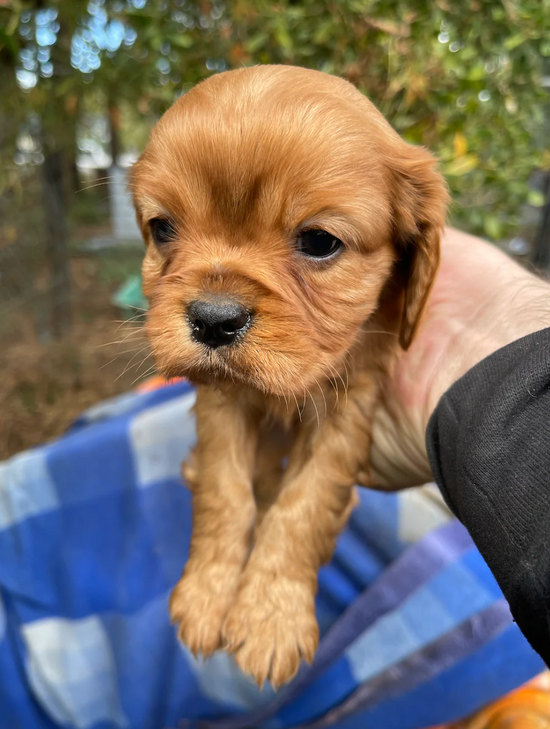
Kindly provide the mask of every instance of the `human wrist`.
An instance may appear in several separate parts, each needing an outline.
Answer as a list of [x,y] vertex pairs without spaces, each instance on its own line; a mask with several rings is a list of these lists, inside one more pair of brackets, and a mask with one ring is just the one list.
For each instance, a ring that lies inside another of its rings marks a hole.
[[[425,426],[443,394],[461,377],[478,363],[498,350],[523,337],[550,326],[550,283],[523,269],[510,260],[505,271],[499,271],[498,285],[487,291],[484,297],[479,297],[478,307],[463,317],[459,317],[449,325],[452,333],[442,348],[441,361],[433,380],[424,415]],[[487,279],[492,280],[490,270]]]
[[398,352],[383,399],[376,411],[373,426],[370,466],[375,482],[380,488],[399,488],[424,483],[431,478],[426,448],[425,435],[429,420],[443,394],[472,367],[504,346],[533,332],[550,327],[550,284],[527,271],[494,246],[482,240],[456,230],[447,229],[441,247],[441,265],[419,330],[410,348],[404,352]]

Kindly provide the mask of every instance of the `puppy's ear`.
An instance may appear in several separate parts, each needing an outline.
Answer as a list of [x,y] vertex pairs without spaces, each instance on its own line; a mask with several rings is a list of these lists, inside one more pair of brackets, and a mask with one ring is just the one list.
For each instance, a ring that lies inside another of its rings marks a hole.
[[414,336],[436,275],[440,258],[440,239],[443,231],[449,199],[447,186],[442,176],[437,172],[435,159],[425,149],[405,144],[399,149],[400,155],[394,158],[393,169],[394,183],[392,193],[392,202],[394,229],[394,241],[398,255],[398,269],[404,285],[404,303],[398,341],[404,350],[408,348]]

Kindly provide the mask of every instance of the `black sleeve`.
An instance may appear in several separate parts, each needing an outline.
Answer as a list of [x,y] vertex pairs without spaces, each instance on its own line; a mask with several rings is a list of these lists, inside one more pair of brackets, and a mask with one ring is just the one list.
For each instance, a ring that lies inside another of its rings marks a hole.
[[472,368],[443,395],[429,422],[426,435],[428,453],[434,476],[450,508],[465,525],[493,573],[510,605],[514,619],[535,650],[550,664],[550,329],[545,329],[504,347]]

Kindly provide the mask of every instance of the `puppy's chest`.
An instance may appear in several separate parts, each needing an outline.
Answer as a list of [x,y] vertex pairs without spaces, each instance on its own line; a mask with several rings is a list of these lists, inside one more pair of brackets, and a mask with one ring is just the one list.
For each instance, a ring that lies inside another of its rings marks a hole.
[[359,411],[366,423],[370,422],[376,403],[383,393],[387,380],[386,370],[382,369],[352,373],[346,371],[339,377],[311,389],[305,394],[285,399],[267,398],[263,404],[263,414],[262,422],[266,425],[274,424],[288,432],[307,431],[313,433],[328,423],[341,423],[350,418],[356,418]]
[[368,424],[372,418],[375,406],[384,393],[397,349],[397,339],[389,333],[375,331],[362,333],[340,366],[331,367],[331,376],[310,386],[305,392],[288,394],[284,396],[266,396],[250,391],[249,407],[261,414],[260,419],[263,425],[273,424],[291,434],[301,431],[314,432],[328,422],[337,422],[341,424],[348,418],[359,418]]

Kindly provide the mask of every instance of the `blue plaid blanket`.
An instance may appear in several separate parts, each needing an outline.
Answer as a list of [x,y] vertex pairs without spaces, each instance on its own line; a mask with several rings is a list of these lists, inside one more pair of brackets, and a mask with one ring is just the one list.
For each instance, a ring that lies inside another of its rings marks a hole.
[[177,641],[167,613],[168,596],[185,563],[191,527],[191,497],[180,481],[180,464],[194,442],[193,391],[182,382],[149,394],[132,394],[101,405],[86,413],[62,440],[19,455],[0,466],[0,727],[8,729],[50,729],[57,726],[79,729],[168,729],[190,726],[228,729],[332,726],[353,729],[417,729],[461,717],[539,673],[544,665],[520,634],[492,576],[461,525],[450,517],[433,487],[393,494],[364,491],[331,563],[320,572],[317,610],[322,636],[316,660],[277,694],[268,686],[261,691],[237,670],[230,657],[221,652],[207,661],[195,660]]

